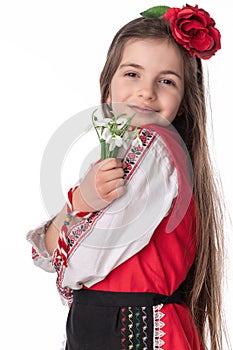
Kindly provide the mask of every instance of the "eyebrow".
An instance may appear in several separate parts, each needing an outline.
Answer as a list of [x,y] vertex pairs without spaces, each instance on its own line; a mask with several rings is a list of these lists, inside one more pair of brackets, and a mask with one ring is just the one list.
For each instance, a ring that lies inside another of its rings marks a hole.
[[123,63],[125,64],[121,64],[119,67],[119,69],[121,69],[127,67],[131,67],[139,69],[144,70],[144,69],[141,65],[133,63]]
[[[143,66],[142,66],[138,64],[132,63],[124,63],[119,66],[119,70],[120,69],[127,67],[132,67],[137,69],[144,70]],[[169,75],[169,74],[177,76],[181,81],[182,79],[181,75],[176,72],[172,70],[164,70],[159,73],[162,74]]]

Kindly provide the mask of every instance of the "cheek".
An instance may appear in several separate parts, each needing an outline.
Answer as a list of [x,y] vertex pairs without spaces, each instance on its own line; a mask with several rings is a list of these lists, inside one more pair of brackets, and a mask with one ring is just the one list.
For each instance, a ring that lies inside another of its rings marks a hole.
[[118,83],[114,81],[111,84],[111,96],[113,101],[116,101],[119,97],[120,99],[122,89],[120,88]]
[[166,112],[167,118],[171,123],[174,120],[177,115],[179,111],[182,100],[176,96],[177,97],[173,96],[175,97],[168,100],[166,105],[167,109],[167,114]]
[[110,95],[113,103],[114,102],[124,102],[124,101],[128,96],[129,94],[129,90],[127,84],[123,83],[117,79],[113,79],[110,86]]

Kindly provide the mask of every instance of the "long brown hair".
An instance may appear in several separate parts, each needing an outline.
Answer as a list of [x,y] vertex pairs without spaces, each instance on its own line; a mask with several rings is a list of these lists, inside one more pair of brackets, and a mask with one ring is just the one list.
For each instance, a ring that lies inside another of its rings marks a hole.
[[207,345],[207,332],[210,338],[211,350],[222,350],[222,345],[221,286],[223,246],[223,228],[221,202],[218,190],[214,180],[214,176],[209,154],[206,125],[207,117],[202,66],[201,60],[190,56],[184,48],[176,43],[171,34],[169,23],[163,18],[148,19],[141,17],[130,22],[120,29],[113,39],[109,49],[106,62],[100,77],[101,102],[106,104],[112,78],[120,63],[125,43],[131,39],[161,39],[168,40],[179,48],[183,59],[184,81],[184,96],[179,115],[173,121],[174,126],[183,139],[189,152],[193,167],[194,181],[193,187],[194,195],[197,205],[197,227],[198,245],[196,257],[193,266],[182,286],[187,293],[186,300],[191,312],[204,345]]

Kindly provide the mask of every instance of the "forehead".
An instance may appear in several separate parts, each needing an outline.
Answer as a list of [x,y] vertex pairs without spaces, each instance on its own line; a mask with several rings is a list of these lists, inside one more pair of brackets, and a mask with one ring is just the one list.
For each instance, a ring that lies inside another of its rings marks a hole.
[[178,47],[168,40],[158,39],[139,39],[131,39],[126,42],[123,48],[120,63],[120,65],[129,62],[138,64],[146,68],[166,70],[170,69],[175,70],[182,74],[183,70],[183,59]]

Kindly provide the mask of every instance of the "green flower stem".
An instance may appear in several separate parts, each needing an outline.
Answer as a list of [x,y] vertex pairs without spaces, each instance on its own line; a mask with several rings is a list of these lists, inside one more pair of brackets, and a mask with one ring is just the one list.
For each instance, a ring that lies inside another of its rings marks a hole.
[[121,148],[117,146],[110,152],[110,157],[112,158],[116,158],[119,150]]
[[105,151],[106,151],[105,145],[105,141],[103,140],[100,141],[101,149],[101,160],[102,160],[106,159],[106,155]]
[[95,109],[92,114],[92,122],[94,126],[96,132],[99,140],[101,143],[100,135],[96,127],[95,126],[95,122],[97,119],[96,115],[95,117],[95,111],[96,113],[97,109]]
[[[112,112],[113,116],[111,120],[110,122],[109,120],[108,126],[103,125],[99,131],[99,125],[98,128],[95,124],[95,122],[99,120],[98,119],[95,115],[96,109],[92,114],[92,121],[96,131],[100,144],[101,149],[101,153],[100,157],[102,161],[108,158],[116,158],[118,154],[120,147],[116,146],[114,148],[111,152],[110,149],[110,144],[106,143],[106,140],[102,139],[102,136],[105,128],[109,129],[111,135],[115,137],[119,136],[123,138],[125,133],[128,129],[130,125],[131,121],[135,114],[130,117],[124,124],[125,125],[121,125],[121,129],[119,129],[118,118],[123,117],[124,117],[124,114],[117,116]],[[137,128],[130,132],[129,133],[129,137],[126,138],[130,138],[136,134]]]

